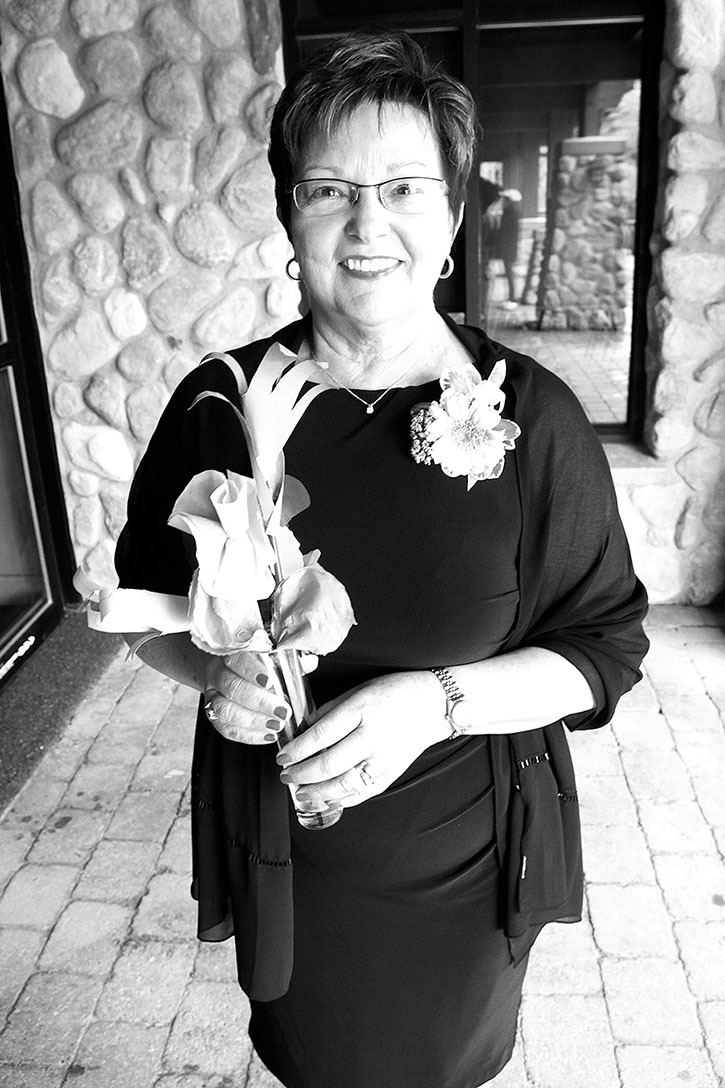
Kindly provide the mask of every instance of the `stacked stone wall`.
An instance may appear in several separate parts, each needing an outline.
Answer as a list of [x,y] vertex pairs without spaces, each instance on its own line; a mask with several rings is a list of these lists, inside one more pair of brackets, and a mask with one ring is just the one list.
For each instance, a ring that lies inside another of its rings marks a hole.
[[552,225],[545,251],[545,270],[541,283],[538,303],[542,328],[582,330],[622,330],[631,316],[633,268],[633,226],[635,217],[637,169],[621,140],[622,149],[609,152],[576,153],[575,144],[590,143],[593,149],[597,141],[565,140],[558,163],[551,221]]
[[[652,240],[653,274],[648,299],[648,338],[645,361],[647,375],[645,445],[653,459],[617,446],[609,447],[620,508],[637,568],[654,602],[677,601],[705,605],[719,597],[725,585],[725,66],[724,61],[725,7],[720,0],[666,0],[666,32],[660,84],[659,151],[659,182]],[[572,193],[562,203],[576,208],[580,169],[588,170],[593,162],[571,162],[564,157],[560,191]],[[549,323],[568,328],[570,318],[553,294],[547,301],[560,304]],[[550,254],[569,253],[570,231],[552,240]],[[571,222],[568,214],[559,216],[555,226],[562,230]],[[548,278],[548,290],[562,287]],[[618,268],[623,291],[625,268]],[[603,160],[597,176],[609,167]],[[631,197],[623,192],[623,205]]]
[[[290,247],[275,218],[272,183],[265,159],[266,123],[280,84],[278,0],[0,0],[1,58],[33,290],[75,552],[104,580],[110,575],[113,542],[122,524],[129,480],[169,393],[205,351],[249,341],[294,318],[299,293],[283,274]],[[632,459],[625,448],[610,448],[620,505],[638,569],[655,601],[710,602],[725,586],[725,117],[722,0],[666,0],[667,26],[661,85],[660,182],[652,249],[655,263],[648,305],[646,445],[653,456]]]
[[46,369],[70,525],[78,561],[85,560],[102,579],[111,575],[112,544],[123,522],[127,489],[136,463],[174,386],[205,352],[238,345],[277,328],[295,316],[300,296],[283,271],[291,250],[275,216],[272,181],[266,161],[267,120],[280,90],[280,19],[276,0],[2,0],[0,11],[3,74],[37,318]]
[[628,487],[622,496],[631,540],[645,558],[641,570],[655,588],[657,599],[709,603],[725,587],[725,108],[723,49],[725,11],[721,0],[668,0],[665,51],[661,74],[660,181],[655,232],[652,241],[654,272],[648,302],[649,336],[646,360],[648,382],[645,442],[663,470],[659,483]]

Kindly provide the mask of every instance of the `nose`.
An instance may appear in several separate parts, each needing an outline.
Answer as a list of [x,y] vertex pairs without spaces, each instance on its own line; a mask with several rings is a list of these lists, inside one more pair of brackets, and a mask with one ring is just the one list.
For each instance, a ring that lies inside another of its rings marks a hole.
[[377,190],[371,187],[358,190],[358,197],[355,203],[351,206],[346,230],[348,234],[363,241],[368,241],[389,233],[389,220],[387,211],[382,205],[378,197]]

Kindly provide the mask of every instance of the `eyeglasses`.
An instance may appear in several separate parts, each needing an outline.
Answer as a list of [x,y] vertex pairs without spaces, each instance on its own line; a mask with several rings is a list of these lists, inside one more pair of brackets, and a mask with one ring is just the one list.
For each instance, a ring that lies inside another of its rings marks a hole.
[[332,215],[347,210],[357,202],[361,190],[367,188],[375,189],[381,205],[388,211],[405,214],[422,214],[433,210],[440,201],[440,197],[448,192],[448,185],[443,179],[426,177],[403,177],[372,184],[356,184],[342,179],[320,178],[306,180],[294,185],[291,191],[294,204],[302,214],[312,217]]

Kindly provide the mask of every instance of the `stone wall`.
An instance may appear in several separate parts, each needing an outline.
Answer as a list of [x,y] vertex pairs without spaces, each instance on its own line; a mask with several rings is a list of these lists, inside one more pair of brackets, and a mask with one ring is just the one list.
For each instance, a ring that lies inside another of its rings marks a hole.
[[665,48],[661,71],[659,185],[651,249],[655,264],[648,298],[647,409],[644,442],[650,457],[625,446],[607,445],[620,507],[637,568],[654,602],[677,601],[704,605],[714,600],[725,589],[725,100],[723,50],[725,7],[721,0],[666,0]]
[[658,482],[625,487],[621,499],[635,553],[641,556],[640,568],[658,599],[708,603],[725,587],[725,108],[723,50],[725,10],[721,0],[668,0],[665,51],[661,77],[660,184],[655,232],[651,243],[655,266],[648,304],[650,334],[647,351],[648,403],[645,440],[659,467]]
[[[122,523],[128,481],[171,389],[205,351],[250,340],[292,319],[297,309],[298,291],[282,274],[289,246],[274,217],[272,188],[264,153],[266,120],[280,83],[278,0],[0,0],[1,55],[34,293],[70,523],[78,560],[86,558],[101,578],[108,578],[113,541]],[[607,445],[636,566],[655,601],[710,602],[725,586],[725,115],[722,0],[667,0],[667,41],[662,71],[660,184],[653,249],[655,268],[649,300],[647,455],[625,446]]]
[[637,167],[624,139],[599,136],[564,140],[561,146],[549,231],[547,235],[538,303],[542,329],[603,330],[622,330],[631,316],[633,271],[633,227],[636,209]]
[[0,0],[3,73],[38,325],[45,360],[70,526],[78,561],[85,559],[103,580],[111,573],[112,544],[122,524],[129,479],[171,390],[204,353],[249,341],[295,317],[299,293],[283,273],[289,246],[275,216],[273,189],[264,151],[269,114],[280,90],[280,19],[276,0]]

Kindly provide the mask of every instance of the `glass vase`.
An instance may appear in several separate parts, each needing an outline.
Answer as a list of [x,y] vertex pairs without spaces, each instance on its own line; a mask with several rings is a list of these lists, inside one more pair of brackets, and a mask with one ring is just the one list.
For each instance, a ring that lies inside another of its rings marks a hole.
[[[305,731],[310,726],[310,717],[315,708],[307,678],[302,668],[300,651],[294,649],[275,651],[269,655],[272,668],[274,688],[290,706],[291,713],[278,737],[278,748],[282,747]],[[338,804],[326,805],[324,809],[313,808],[297,800],[295,785],[289,786],[298,821],[302,827],[312,830],[322,829],[331,826],[340,819],[343,809]]]

